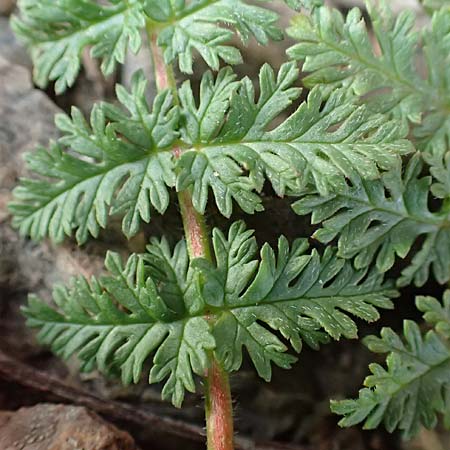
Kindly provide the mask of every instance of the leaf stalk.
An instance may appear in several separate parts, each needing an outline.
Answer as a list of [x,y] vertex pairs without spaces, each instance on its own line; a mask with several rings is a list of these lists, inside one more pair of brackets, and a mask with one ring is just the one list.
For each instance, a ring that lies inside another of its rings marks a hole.
[[[233,437],[234,433],[233,426],[232,406],[229,379],[227,372],[222,368],[220,363],[211,351],[210,356],[210,366],[205,376],[205,407],[207,438],[207,450],[234,450]],[[189,190],[185,190],[178,193],[178,198],[189,255],[190,259],[199,258],[204,258],[211,260],[211,247],[210,238],[206,223],[205,218],[195,210]],[[157,35],[149,24],[147,30],[153,61],[155,80],[158,91],[170,89],[174,97],[174,102],[178,103],[175,77],[172,66],[165,63],[163,54],[157,43]],[[182,149],[174,148],[173,152],[176,159],[180,157]]]

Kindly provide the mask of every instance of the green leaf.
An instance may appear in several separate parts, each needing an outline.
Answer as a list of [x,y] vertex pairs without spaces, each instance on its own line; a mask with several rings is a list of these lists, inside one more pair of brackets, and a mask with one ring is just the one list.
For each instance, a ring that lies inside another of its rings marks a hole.
[[367,26],[360,10],[354,7],[345,18],[338,10],[325,7],[318,8],[309,16],[302,15],[295,18],[287,34],[300,42],[289,49],[288,53],[292,58],[303,61],[303,70],[308,73],[304,80],[307,87],[318,86],[325,93],[331,92],[334,88],[343,86],[360,96],[375,112],[386,112],[410,121],[416,125],[414,132],[422,148],[426,150],[444,145],[450,133],[450,124],[448,117],[450,94],[448,68],[450,49],[450,9],[444,8],[433,15],[431,29],[423,31],[424,48],[428,75],[426,79],[419,76],[416,66],[416,55],[419,49],[420,38],[414,27],[415,17],[412,11],[404,11],[395,18],[385,1],[376,7],[373,2],[368,2],[370,20],[373,25],[375,43],[373,43]]
[[130,94],[120,85],[117,90],[119,100],[128,111],[108,104],[97,105],[93,108],[89,125],[76,108],[72,109],[72,116],[58,115],[55,122],[63,134],[62,138],[48,150],[41,148],[27,157],[28,167],[42,178],[24,179],[14,192],[15,200],[9,205],[14,217],[13,223],[23,235],[38,239],[48,236],[55,241],[60,241],[75,229],[78,243],[85,242],[89,234],[97,236],[101,227],[105,227],[109,215],[118,212],[124,212],[123,230],[127,236],[135,235],[141,220],[150,221],[151,206],[161,213],[165,211],[169,202],[168,186],[175,186],[174,165],[169,147],[177,138],[178,109],[174,107],[171,94],[167,91],[161,93],[155,98],[152,112],[148,107],[144,95],[146,83],[142,73],[138,72],[134,77]]
[[91,55],[102,60],[102,71],[107,75],[113,72],[116,62],[123,63],[128,46],[135,53],[139,50],[141,43],[140,29],[145,25],[145,18],[142,12],[140,0],[122,1],[113,1],[103,4],[88,0],[19,0],[20,17],[14,17],[12,23],[14,31],[30,48],[34,66],[34,76],[36,83],[44,89],[50,81],[56,81],[55,91],[60,94],[68,87],[72,86],[80,69],[80,62],[83,50],[92,45]]
[[[178,285],[178,294],[173,289],[168,302],[164,290],[158,290],[159,279],[147,277],[143,259],[135,255],[131,256],[124,268],[118,254],[108,253],[105,264],[111,275],[98,279],[92,278],[89,284],[84,278],[74,278],[70,288],[55,287],[53,298],[59,310],[54,310],[32,295],[24,311],[30,326],[40,328],[38,338],[42,343],[50,346],[55,353],[66,359],[77,353],[85,371],[96,368],[105,373],[113,373],[119,368],[124,384],[137,383],[145,370],[145,362],[154,353],[149,379],[150,383],[165,381],[162,393],[164,399],[171,399],[175,406],[181,406],[185,390],[195,392],[194,374],[203,375],[208,366],[207,352],[216,346],[210,328],[205,318],[186,316],[186,308],[183,302],[183,287]],[[168,265],[167,259],[160,256],[166,252],[167,243],[154,241],[146,258],[152,260],[152,265]],[[186,273],[187,266],[183,263],[187,258],[186,245],[178,244],[175,254],[182,255],[180,266],[174,257],[169,262],[172,271]],[[173,309],[175,297],[177,311]]]
[[213,233],[213,244],[217,262],[216,267],[204,260],[195,260],[194,265],[203,276],[202,296],[213,311],[219,311],[213,330],[217,345],[216,354],[227,371],[239,370],[243,356],[242,347],[246,348],[260,376],[269,381],[271,374],[271,362],[288,369],[294,360],[291,356],[284,353],[287,348],[284,342],[278,338],[277,331],[299,353],[304,341],[313,348],[326,341],[326,334],[337,340],[341,337],[357,338],[357,327],[350,315],[369,321],[377,320],[379,316],[377,308],[392,308],[389,298],[396,295],[390,286],[382,283],[382,277],[375,272],[355,271],[349,264],[338,258],[331,249],[327,249],[322,257],[314,250],[307,254],[308,245],[306,239],[298,239],[290,246],[284,237],[279,238],[277,254],[267,243],[261,250],[260,261],[256,260],[256,243],[251,234],[240,221],[231,226],[227,238],[216,228]]
[[[423,85],[414,68],[414,58],[417,42],[417,34],[413,31],[414,17],[412,12],[404,11],[396,20],[387,7],[377,9],[370,6],[369,12],[380,51],[379,55],[375,53],[362,13],[358,8],[351,9],[346,18],[337,10],[326,7],[318,8],[309,16],[302,15],[294,18],[291,27],[288,31],[289,35],[300,42],[287,50],[290,57],[304,61],[303,70],[309,74],[304,80],[305,85],[309,87],[319,85],[328,92],[335,87],[344,86],[352,90],[358,95],[362,96],[378,90],[377,95],[369,98],[376,102],[377,108],[383,108],[388,112],[395,104],[400,107],[401,113],[413,120],[420,120],[420,103]],[[383,94],[383,89],[388,89],[387,93]]]
[[208,352],[213,350],[228,371],[237,370],[241,364],[245,346],[259,374],[266,379],[270,379],[272,362],[287,369],[296,359],[286,353],[288,341],[296,352],[300,352],[303,341],[314,348],[327,341],[327,336],[354,338],[357,334],[357,327],[350,315],[369,321],[378,320],[378,308],[392,308],[391,298],[397,294],[376,272],[356,271],[346,262],[337,258],[330,248],[321,258],[315,250],[308,254],[306,239],[297,240],[290,248],[285,238],[280,238],[277,255],[267,244],[262,248],[260,261],[256,259],[257,246],[251,232],[239,221],[231,226],[227,237],[215,228],[213,232],[215,263],[202,259],[195,259],[189,262],[185,242],[178,243],[172,252],[166,240],[153,240],[144,255],[132,255],[124,267],[117,254],[108,253],[105,264],[110,274],[98,279],[94,277],[89,282],[82,277],[75,278],[69,288],[57,287],[54,292],[55,309],[32,295],[24,311],[29,325],[40,329],[38,339],[65,359],[77,354],[84,370],[98,369],[106,373],[120,372],[124,383],[138,382],[147,366],[146,361],[151,360],[149,383],[164,381],[162,395],[180,407],[185,391],[195,392],[194,373],[203,377],[208,367]]
[[260,95],[255,100],[255,89],[249,78],[244,78],[237,87],[234,83],[225,95],[223,80],[231,79],[227,70],[219,72],[216,82],[212,82],[210,74],[205,75],[200,93],[200,101],[197,107],[189,82],[185,83],[180,90],[181,114],[184,119],[182,135],[191,148],[184,151],[178,163],[179,171],[177,186],[179,190],[193,187],[193,204],[198,211],[204,212],[208,196],[208,187],[212,189],[220,212],[228,217],[232,211],[232,200],[236,201],[243,210],[249,213],[260,210],[260,198],[254,194],[261,191],[266,177],[278,195],[283,196],[285,192],[298,193],[312,183],[322,194],[345,188],[347,173],[354,171],[365,178],[371,179],[379,177],[379,168],[386,169],[397,166],[399,155],[411,152],[411,144],[403,139],[405,130],[400,128],[397,121],[387,121],[385,116],[372,114],[363,106],[359,106],[342,90],[334,92],[324,104],[323,98],[317,89],[313,90],[306,101],[299,106],[293,114],[283,121],[279,118],[300,94],[300,90],[294,84],[298,78],[298,70],[292,62],[282,65],[277,75],[267,64],[262,67],[259,77]]
[[431,270],[437,281],[441,284],[447,283],[450,278],[450,230],[448,224],[448,215],[442,218],[442,224],[440,229],[427,235],[420,249],[414,256],[409,266],[403,270],[401,276],[398,280],[398,286],[406,286],[414,282],[416,286],[423,286],[428,279]]
[[141,220],[149,222],[153,208],[163,214],[169,203],[169,186],[180,191],[191,188],[193,205],[199,212],[204,213],[210,187],[221,214],[231,216],[234,200],[247,214],[262,210],[260,193],[267,178],[278,195],[297,195],[313,184],[322,194],[346,188],[346,179],[352,171],[365,178],[377,178],[382,170],[398,166],[399,156],[413,150],[409,142],[403,139],[397,122],[387,120],[383,115],[371,115],[365,107],[356,105],[343,91],[337,91],[324,103],[318,91],[314,90],[292,115],[276,126],[272,126],[300,94],[300,90],[293,85],[299,74],[293,62],[281,66],[277,76],[267,64],[260,71],[260,96],[255,101],[255,90],[248,77],[238,82],[230,68],[221,69],[215,80],[208,71],[202,79],[198,105],[188,82],[179,89],[180,107],[174,106],[171,94],[166,91],[156,96],[152,111],[145,101],[145,79],[140,71],[134,76],[130,93],[119,85],[116,92],[122,108],[106,103],[94,106],[89,126],[78,110],[74,109],[71,117],[58,115],[56,123],[64,135],[49,150],[39,149],[28,157],[28,167],[42,178],[25,179],[15,191],[15,199],[10,208],[14,216],[14,224],[24,234],[38,240],[48,235],[56,242],[75,231],[78,242],[85,242],[89,235],[97,236],[111,214],[124,213],[122,230],[129,237],[138,231]]
[[446,427],[450,426],[449,414],[450,404],[449,388],[450,384],[450,352],[447,340],[449,336],[449,314],[450,290],[445,293],[443,306],[436,300],[430,297],[418,297],[416,301],[418,308],[423,311],[425,320],[436,327],[436,329],[442,336],[433,331],[422,334],[417,324],[408,320],[404,322],[404,340],[389,328],[383,328],[380,339],[371,335],[365,339],[365,343],[373,353],[389,353],[386,359],[387,367],[383,367],[378,364],[371,364],[369,367],[372,374],[366,378],[364,383],[366,387],[359,391],[359,398],[352,400],[332,401],[331,406],[334,413],[345,416],[340,422],[340,426],[351,426],[363,422],[366,429],[374,429],[383,422],[388,431],[401,430],[404,438],[408,439],[416,435],[422,426],[433,428],[437,425],[438,414],[444,414]]
[[429,169],[430,173],[433,177],[434,182],[430,188],[431,191],[434,196],[440,199],[445,199],[450,197],[450,152],[446,152],[443,154],[424,154],[424,158],[429,165]]
[[416,297],[416,305],[419,310],[424,313],[424,318],[426,322],[434,326],[436,331],[447,339],[450,339],[450,290],[445,290],[443,297],[443,302],[441,303],[435,298],[428,296],[420,296]]
[[323,0],[285,0],[286,4],[293,9],[298,10],[301,8],[309,9],[313,9],[315,7],[324,5],[323,4]]
[[421,124],[414,130],[414,134],[420,148],[433,155],[442,157],[448,149],[448,142],[450,138],[450,120],[449,116],[450,94],[450,75],[448,71],[448,65],[450,61],[450,8],[446,8],[433,14],[430,29],[426,29],[423,34],[423,48],[428,74],[427,81],[433,90],[433,97],[424,99],[424,109],[426,113]]
[[420,178],[422,164],[419,155],[415,155],[406,166],[403,175],[400,167],[384,174],[379,180],[367,181],[360,178],[351,176],[351,184],[343,192],[325,196],[315,193],[305,195],[292,205],[294,210],[299,215],[311,214],[311,223],[316,224],[321,223],[322,227],[312,235],[321,242],[327,244],[336,239],[338,243],[338,256],[348,259],[354,258],[354,263],[357,268],[369,267],[374,260],[379,271],[384,272],[392,267],[397,256],[404,259],[411,252],[414,244],[420,236],[425,236],[424,241],[418,249],[414,247],[415,255],[410,265],[403,272],[399,280],[401,287],[414,281],[419,287],[427,281],[431,268],[436,279],[443,284],[450,279],[450,244],[449,218],[447,214],[431,212],[428,207],[429,197],[430,177]]
[[267,45],[270,40],[279,40],[283,38],[282,32],[276,25],[279,16],[273,11],[238,0],[197,0],[186,6],[185,2],[178,2],[172,12],[174,23],[166,27],[158,36],[158,43],[163,49],[166,63],[170,63],[177,58],[180,70],[185,73],[192,73],[193,59],[193,52],[197,51],[210,68],[215,70],[219,69],[220,60],[232,65],[242,62],[242,58],[238,50],[227,45],[234,33],[229,26],[235,29],[241,39],[245,44],[252,35],[259,44]]
[[106,76],[112,73],[117,62],[123,64],[128,47],[135,53],[141,48],[141,32],[146,26],[149,33],[158,32],[158,45],[163,48],[165,60],[169,63],[177,59],[181,70],[187,73],[192,73],[193,53],[197,51],[210,67],[217,70],[221,59],[228,64],[236,64],[242,61],[241,53],[229,44],[235,31],[245,44],[252,35],[260,44],[266,45],[270,39],[278,40],[283,38],[281,30],[275,25],[279,15],[268,9],[238,0],[197,0],[188,2],[168,0],[111,0],[99,3],[93,0],[19,0],[19,15],[13,18],[13,29],[30,50],[33,61],[35,81],[41,87],[46,87],[49,81],[56,81],[55,89],[58,94],[73,85],[80,69],[83,50],[91,46],[91,55],[102,60],[101,69]]
[[450,6],[447,0],[421,0],[421,1],[426,9],[427,10],[431,12],[439,10],[442,8],[447,8],[447,10]]

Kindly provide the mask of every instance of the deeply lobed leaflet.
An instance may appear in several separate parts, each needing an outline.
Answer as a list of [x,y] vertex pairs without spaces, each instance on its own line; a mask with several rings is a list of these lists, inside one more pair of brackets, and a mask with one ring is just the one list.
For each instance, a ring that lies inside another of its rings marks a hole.
[[450,381],[449,321],[450,303],[450,291],[446,290],[442,304],[433,297],[417,296],[416,301],[417,308],[424,313],[425,322],[435,328],[423,333],[415,322],[408,320],[404,321],[403,339],[390,328],[382,328],[381,337],[369,336],[364,339],[364,344],[374,353],[388,353],[386,369],[378,364],[371,364],[369,367],[372,374],[365,379],[364,383],[366,387],[360,390],[358,398],[354,400],[332,401],[331,406],[333,411],[344,416],[340,423],[344,427],[363,422],[366,429],[373,429],[383,422],[389,431],[400,429],[404,438],[410,439],[419,432],[421,425],[431,429],[438,424],[438,414],[443,415],[445,427],[449,427],[448,388]]
[[141,30],[147,26],[149,30],[158,32],[158,43],[164,50],[164,58],[168,64],[177,59],[181,70],[186,73],[192,73],[193,52],[197,51],[211,68],[219,69],[219,59],[229,64],[236,64],[242,61],[239,50],[227,44],[234,33],[224,25],[231,24],[245,43],[252,35],[260,44],[267,44],[269,39],[280,39],[282,35],[280,30],[275,24],[278,15],[268,9],[237,0],[166,0],[161,2],[153,0],[111,0],[102,4],[91,0],[19,0],[21,15],[13,20],[13,28],[30,48],[35,70],[35,80],[42,88],[50,81],[55,81],[55,90],[60,93],[73,84],[79,72],[82,49],[92,45],[91,55],[102,60],[102,71],[106,74],[112,73],[117,63],[124,64],[127,48],[136,53],[142,45]]
[[[306,186],[314,185],[321,193],[346,188],[345,175],[351,170],[368,179],[378,178],[380,169],[394,168],[399,161],[399,155],[411,152],[412,148],[395,122],[382,115],[369,113],[366,108],[351,101],[343,91],[337,91],[323,104],[318,91],[313,91],[291,116],[274,129],[266,129],[298,97],[300,90],[292,86],[298,77],[298,72],[293,63],[285,63],[276,75],[267,64],[260,71],[260,96],[256,101],[253,85],[247,77],[238,82],[230,68],[221,69],[215,80],[208,71],[202,79],[198,106],[188,81],[179,90],[179,105],[175,105],[171,92],[165,91],[156,96],[151,110],[143,95],[146,83],[142,72],[135,75],[130,93],[121,86],[117,86],[117,96],[124,109],[105,103],[94,106],[89,125],[75,108],[71,117],[58,115],[55,122],[64,135],[49,150],[41,149],[28,156],[29,167],[44,178],[23,181],[15,191],[16,201],[9,205],[15,216],[14,223],[24,233],[37,240],[48,235],[55,241],[60,241],[76,229],[77,242],[84,243],[89,234],[97,237],[100,227],[105,227],[109,214],[124,212],[123,231],[129,237],[138,231],[141,220],[149,222],[152,208],[163,214],[169,203],[168,188],[175,187],[179,191],[191,188],[193,205],[200,213],[204,214],[210,187],[219,211],[227,217],[231,216],[233,199],[248,214],[262,209],[259,195],[267,178],[278,195],[301,193]],[[182,150],[181,158],[176,158],[172,152],[175,147]]]
[[140,381],[145,360],[156,350],[148,382],[158,382],[166,379],[162,394],[177,406],[181,406],[185,389],[194,393],[193,373],[202,376],[208,367],[207,350],[213,350],[227,372],[240,369],[245,347],[260,377],[270,381],[272,363],[287,369],[297,359],[287,353],[286,339],[295,352],[300,352],[303,341],[315,349],[331,338],[356,338],[358,329],[350,314],[371,322],[379,318],[378,308],[393,308],[390,299],[397,294],[389,284],[384,284],[379,274],[365,270],[357,271],[342,259],[338,259],[329,247],[321,257],[316,250],[309,252],[306,239],[299,239],[290,246],[284,236],[279,239],[277,254],[267,244],[261,249],[260,260],[256,259],[257,247],[252,231],[247,230],[241,221],[230,226],[228,237],[217,229],[213,230],[214,263],[202,258],[189,260],[185,242],[179,242],[172,252],[166,240],[154,240],[144,255],[132,255],[124,267],[117,254],[108,253],[105,264],[111,275],[89,281],[83,278],[74,279],[69,289],[57,287],[52,297],[58,307],[56,311],[33,296],[25,312],[30,326],[41,328],[39,335],[41,341],[66,359],[77,352],[85,370],[99,369],[105,372],[120,370],[124,384]]

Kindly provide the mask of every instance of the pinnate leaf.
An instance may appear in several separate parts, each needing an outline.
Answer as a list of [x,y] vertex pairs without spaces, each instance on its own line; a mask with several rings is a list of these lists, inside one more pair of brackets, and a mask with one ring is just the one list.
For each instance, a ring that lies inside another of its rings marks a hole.
[[423,311],[425,320],[437,328],[423,334],[416,323],[408,320],[404,322],[403,339],[390,328],[383,328],[380,338],[372,336],[366,338],[365,343],[373,353],[388,353],[385,368],[378,364],[369,365],[371,373],[364,382],[366,387],[361,390],[357,399],[333,401],[331,405],[334,412],[345,417],[340,422],[340,426],[351,426],[363,422],[366,429],[373,429],[384,423],[388,431],[401,430],[403,437],[408,439],[416,435],[422,426],[432,428],[436,426],[439,414],[443,414],[446,427],[450,426],[449,404],[450,368],[450,352],[448,344],[449,316],[449,290],[444,294],[444,305],[431,297],[418,297],[416,301],[418,308]]
[[124,63],[127,47],[136,53],[142,44],[140,30],[145,24],[145,18],[142,13],[141,0],[113,1],[103,4],[90,0],[19,0],[20,16],[13,19],[12,25],[16,34],[29,46],[34,65],[34,78],[39,87],[46,87],[49,81],[56,81],[55,87],[56,93],[61,93],[73,85],[80,69],[83,50],[92,45],[91,55],[102,60],[102,71],[107,75],[112,73],[117,62]]
[[77,353],[84,370],[98,369],[106,373],[120,372],[124,383],[138,382],[150,361],[149,383],[164,382],[162,394],[177,406],[181,405],[185,390],[193,392],[195,388],[194,374],[203,376],[208,368],[208,352],[213,351],[228,372],[239,369],[246,349],[260,376],[270,380],[272,363],[287,369],[297,358],[287,353],[289,343],[294,351],[300,352],[303,341],[314,348],[327,341],[329,336],[335,339],[342,337],[353,338],[357,337],[357,327],[351,315],[371,322],[379,318],[378,308],[392,308],[391,298],[397,294],[376,272],[356,271],[329,248],[321,258],[317,251],[307,252],[308,245],[305,239],[296,240],[291,247],[285,238],[280,238],[277,254],[267,244],[262,248],[259,261],[255,239],[240,221],[231,226],[227,236],[215,228],[213,232],[214,250],[216,263],[200,258],[189,261],[184,241],[179,242],[172,251],[166,240],[153,240],[144,255],[132,255],[124,266],[117,254],[109,253],[105,261],[109,275],[87,281],[84,277],[75,278],[69,288],[57,287],[54,291],[55,309],[32,295],[24,311],[30,326],[40,328],[38,339],[66,359]]
[[[448,119],[450,100],[450,87],[448,70],[450,38],[450,11],[448,7],[437,8],[432,17],[431,26],[424,29],[422,36],[415,29],[415,16],[413,10],[405,10],[395,17],[386,2],[367,2],[375,39],[375,46],[361,10],[353,8],[345,17],[336,9],[325,7],[317,8],[310,16],[302,15],[295,18],[288,33],[299,42],[287,51],[292,58],[303,61],[303,70],[308,73],[304,80],[307,87],[317,86],[326,94],[338,87],[348,88],[360,97],[373,111],[389,113],[412,123],[419,147],[424,150],[442,155],[450,134],[450,123]],[[416,57],[422,43],[428,77],[420,77],[416,64]]]
[[[23,180],[15,192],[15,199],[10,206],[14,216],[14,225],[24,234],[38,240],[47,236],[58,242],[75,231],[78,242],[85,242],[89,235],[95,236],[106,226],[109,216],[116,213],[124,215],[122,229],[128,237],[136,234],[142,221],[149,222],[154,210],[164,214],[169,202],[169,188],[175,187],[179,192],[190,188],[194,207],[201,213],[205,212],[210,188],[220,212],[229,218],[235,201],[247,214],[262,210],[260,194],[267,179],[278,195],[299,195],[314,186],[321,195],[347,189],[347,179],[352,172],[365,179],[379,178],[381,171],[398,166],[400,156],[413,151],[410,142],[404,139],[397,122],[378,114],[373,115],[363,106],[359,106],[343,91],[337,91],[324,102],[319,90],[313,90],[306,101],[300,104],[293,114],[283,120],[285,111],[300,94],[300,89],[294,86],[299,73],[292,62],[282,66],[277,74],[266,64],[260,70],[260,95],[255,99],[255,88],[247,77],[239,81],[229,67],[222,69],[215,78],[208,71],[202,78],[198,103],[189,83],[183,84],[179,90],[180,105],[176,106],[168,90],[157,95],[152,110],[145,100],[145,79],[140,71],[134,76],[130,92],[119,85],[116,90],[121,107],[105,103],[94,106],[89,125],[78,110],[74,109],[71,116],[57,116],[57,124],[64,135],[48,150],[40,149],[28,157],[29,166],[39,177]],[[272,127],[273,121],[282,121],[276,126]]]
[[242,62],[241,53],[235,48],[227,45],[234,33],[229,26],[235,29],[241,40],[246,44],[252,35],[259,44],[267,45],[270,40],[280,40],[284,36],[277,26],[278,15],[269,9],[239,0],[198,0],[187,5],[183,2],[177,2],[172,12],[173,24],[169,24],[158,36],[158,44],[162,47],[166,63],[170,63],[177,58],[180,70],[185,73],[192,73],[193,63],[193,52],[197,51],[211,69],[218,70],[221,60],[228,64],[234,65]]
[[[300,89],[294,86],[298,76],[298,70],[292,62],[282,65],[277,75],[267,64],[262,67],[259,77],[260,95],[255,100],[255,88],[249,79],[245,78],[237,85],[230,87],[231,98],[225,100],[222,80],[227,78],[228,71],[219,72],[216,82],[212,82],[209,73],[204,77],[198,106],[188,81],[181,88],[181,114],[185,122],[181,134],[192,147],[185,150],[178,164],[181,169],[177,181],[178,190],[192,187],[194,207],[204,213],[208,197],[208,186],[212,189],[219,210],[226,216],[231,216],[233,199],[248,214],[261,209],[260,200],[255,194],[261,191],[265,179],[269,180],[276,193],[281,196],[288,192],[294,194],[303,191],[306,186],[315,185],[321,194],[346,188],[346,174],[354,172],[367,179],[379,178],[380,170],[395,167],[401,155],[412,151],[411,143],[402,138],[405,130],[398,127],[398,122],[386,120],[385,116],[372,114],[363,106],[359,106],[342,90],[335,91],[324,104],[324,99],[318,90],[314,89],[303,103],[286,119],[282,119],[284,112],[300,94]],[[281,122],[274,128],[270,126],[276,119]]]
[[117,63],[123,64],[128,49],[135,53],[140,49],[142,43],[141,33],[146,27],[149,34],[157,31],[159,44],[163,49],[166,62],[170,63],[177,59],[181,71],[191,74],[194,56],[197,52],[212,69],[218,70],[220,59],[229,65],[242,62],[241,52],[229,43],[236,32],[245,44],[252,36],[261,44],[266,45],[270,39],[279,40],[283,35],[277,24],[278,14],[262,6],[258,6],[239,0],[196,0],[192,1],[152,0],[111,0],[104,2],[89,0],[19,0],[19,15],[13,18],[13,29],[20,39],[28,46],[33,60],[35,81],[41,87],[46,87],[49,81],[55,81],[55,91],[60,93],[73,85],[80,70],[83,51],[91,46],[91,56],[102,59],[101,68],[105,76],[112,73]]
[[14,215],[14,224],[22,234],[38,239],[48,236],[55,241],[60,241],[76,228],[76,237],[79,243],[85,242],[89,235],[97,236],[100,229],[106,226],[108,216],[117,212],[124,212],[123,229],[126,235],[131,236],[137,232],[140,221],[149,221],[152,207],[161,213],[168,207],[169,195],[167,188],[175,184],[174,162],[168,148],[177,138],[178,110],[173,104],[172,97],[168,90],[157,95],[151,111],[144,98],[145,79],[139,71],[133,79],[133,86],[130,93],[120,86],[116,90],[124,109],[106,104],[95,105],[88,125],[78,109],[73,108],[71,116],[59,115],[56,119],[57,126],[64,134],[57,143],[53,143],[49,150],[41,148],[27,156],[28,168],[42,177],[22,180],[20,185],[14,190],[15,199],[9,206]]
[[[431,177],[420,177],[424,165],[419,155],[415,155],[406,165],[402,174],[400,166],[382,175],[381,179],[370,181],[351,176],[352,184],[341,192],[325,196],[315,193],[307,194],[293,204],[294,211],[299,215],[310,214],[313,225],[321,222],[322,226],[314,233],[314,237],[325,244],[338,240],[338,256],[348,259],[354,258],[354,263],[357,268],[369,267],[374,261],[379,271],[385,272],[393,266],[397,257],[404,258],[410,254],[414,255],[409,265],[403,271],[398,283],[402,286],[415,282],[420,287],[428,280],[431,271],[439,283],[444,283],[450,279],[449,216],[443,212],[430,212],[429,207]],[[421,246],[414,246],[420,236],[425,236]]]
[[307,252],[308,246],[306,239],[298,239],[290,247],[284,236],[279,239],[277,253],[267,244],[261,249],[259,262],[255,261],[256,247],[254,239],[240,222],[231,226],[227,239],[217,228],[213,235],[214,250],[216,255],[220,255],[216,268],[204,260],[198,260],[194,263],[206,281],[203,290],[203,298],[211,298],[206,293],[214,291],[214,300],[211,305],[225,310],[218,318],[213,330],[217,344],[216,353],[228,371],[239,369],[243,358],[242,347],[246,348],[258,372],[264,379],[269,380],[271,375],[271,362],[287,369],[294,361],[291,355],[285,355],[286,345],[277,335],[277,331],[289,342],[294,350],[300,352],[303,340],[313,348],[318,348],[319,344],[326,341],[327,335],[334,339],[357,337],[357,327],[350,315],[369,321],[378,320],[377,308],[389,308],[393,305],[389,299],[396,293],[376,272],[356,271],[349,264],[338,258],[330,247],[321,257],[317,251]]

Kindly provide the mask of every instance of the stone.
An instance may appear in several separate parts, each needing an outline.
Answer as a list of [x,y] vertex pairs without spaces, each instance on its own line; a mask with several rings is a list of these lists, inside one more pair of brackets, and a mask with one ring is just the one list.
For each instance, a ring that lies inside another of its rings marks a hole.
[[0,15],[7,15],[11,14],[14,9],[16,4],[16,0],[0,0]]
[[[54,245],[47,241],[36,243],[20,237],[11,225],[11,216],[6,206],[12,199],[12,190],[17,185],[19,178],[27,175],[23,154],[34,151],[38,146],[48,146],[49,140],[57,138],[58,134],[54,122],[54,115],[62,111],[48,98],[45,93],[34,88],[31,79],[31,74],[27,68],[13,64],[0,56],[0,251],[0,300],[5,313],[0,319],[0,325],[2,329],[2,344],[21,355],[20,346],[28,349],[33,341],[31,333],[24,328],[24,321],[19,309],[21,303],[26,300],[26,292],[34,292],[48,301],[54,282],[67,282],[70,277],[76,275],[84,275],[89,278],[93,273],[101,273],[106,246],[97,245],[94,249],[86,245],[83,250],[70,240],[59,246]],[[20,329],[22,339],[18,340],[16,336]]]
[[133,438],[127,433],[110,424],[94,413],[83,407],[55,404],[48,404],[43,403],[30,407],[21,408],[16,412],[0,411],[0,449],[5,450],[137,450]]
[[11,29],[8,17],[2,17],[0,13],[0,57],[9,61],[14,64],[19,64],[31,68],[31,61],[24,47],[19,43]]
[[15,185],[18,175],[24,175],[24,165],[23,156],[25,152],[33,150],[37,145],[46,145],[50,139],[56,137],[56,130],[54,124],[54,115],[61,110],[42,92],[33,88],[29,72],[26,68],[13,64],[0,56],[0,115],[2,119],[0,123],[0,189],[10,189]]
[[54,116],[59,110],[47,97],[44,93],[34,89],[32,85],[29,72],[26,68],[12,64],[0,56],[0,203],[0,287],[6,284],[12,285],[16,282],[14,274],[18,272],[17,260],[24,251],[25,243],[21,243],[10,227],[10,216],[7,209],[7,204],[12,198],[11,191],[17,183],[19,176],[25,175],[24,152],[33,150],[36,146],[46,144],[50,138],[55,137]]
[[139,70],[143,71],[148,80],[148,83],[146,91],[146,98],[150,105],[151,105],[156,94],[156,88],[152,63],[152,57],[151,52],[148,46],[144,45],[136,55],[129,49],[126,56],[125,62],[121,67],[121,83],[128,89],[130,89],[133,75]]
[[0,57],[0,226],[0,289],[3,281],[7,282],[13,287],[18,280],[11,278],[11,274],[4,274],[10,265],[14,265],[16,271],[22,271],[19,282],[22,288],[33,290],[43,284],[47,289],[56,281],[66,280],[71,276],[80,274],[89,277],[97,270],[103,267],[103,249],[93,258],[88,258],[86,252],[69,242],[56,248],[48,242],[39,245],[20,239],[10,225],[11,218],[6,205],[12,198],[12,190],[17,184],[19,178],[27,175],[24,158],[25,153],[34,151],[38,146],[48,146],[49,141],[57,138],[58,133],[54,124],[54,116],[62,111],[43,92],[33,87],[29,70],[19,65],[15,65]]

